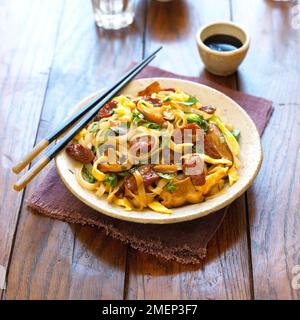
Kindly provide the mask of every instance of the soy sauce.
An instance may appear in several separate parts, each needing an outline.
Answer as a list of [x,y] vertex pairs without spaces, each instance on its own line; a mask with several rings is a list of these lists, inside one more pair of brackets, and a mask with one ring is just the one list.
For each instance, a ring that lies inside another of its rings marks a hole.
[[208,37],[204,42],[204,44],[214,51],[227,52],[233,51],[243,46],[242,42],[237,38],[229,35],[219,34]]

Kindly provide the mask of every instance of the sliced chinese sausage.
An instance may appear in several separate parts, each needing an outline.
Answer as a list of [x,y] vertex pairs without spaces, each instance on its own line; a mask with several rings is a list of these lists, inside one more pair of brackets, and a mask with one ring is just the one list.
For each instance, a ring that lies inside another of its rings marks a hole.
[[125,188],[123,183],[117,190],[114,194],[116,197],[122,198],[124,196]]
[[185,176],[190,177],[191,180],[194,186],[201,186],[205,184],[206,181],[205,176],[206,178],[206,173],[207,171],[206,166],[203,160],[200,156],[196,155],[193,155],[188,158],[184,159],[183,164],[183,171]]
[[[159,180],[159,176],[153,169],[152,165],[148,164],[141,166],[138,170],[142,177],[144,184],[146,187]],[[134,192],[137,190],[137,186],[135,178],[132,174],[130,175],[125,177],[125,185],[130,191]]]
[[141,166],[138,170],[142,176],[144,183],[147,186],[153,183],[154,182],[156,182],[159,178],[158,174],[154,171],[153,166],[149,164],[148,164]]
[[198,125],[194,123],[191,123],[185,126],[186,127],[181,128],[182,138],[186,140],[185,143],[189,143],[191,141],[190,134],[192,134],[192,142],[195,143],[196,141],[200,141],[200,139],[203,139],[204,132],[202,128]]
[[131,173],[130,175],[125,177],[124,182],[124,186],[125,184],[126,188],[132,192],[135,192],[137,188],[136,183],[136,181],[133,175]]
[[110,117],[113,113],[113,109],[117,107],[118,103],[117,101],[111,101],[107,103],[98,111],[96,118],[100,119]]
[[94,156],[93,152],[89,149],[80,144],[71,144],[66,147],[66,151],[68,155],[72,157],[74,159],[85,164],[88,164],[92,162],[95,156]]
[[211,138],[209,136],[205,135],[204,138],[204,146],[205,154],[209,156],[214,159],[220,159],[221,157]]
[[211,105],[204,105],[199,109],[202,111],[208,114],[212,114],[211,115],[215,113],[216,109],[217,108]]
[[135,154],[133,155],[138,155],[142,153],[149,153],[154,144],[154,141],[152,137],[150,136],[142,136],[134,139],[129,143],[130,149],[130,153]]
[[165,91],[174,92],[175,94],[176,90],[175,88],[165,88],[160,91]]
[[204,139],[204,144],[205,154],[206,154],[212,158],[217,159],[224,158],[232,162],[233,162],[233,157],[231,152],[229,148],[223,135],[216,124],[212,123],[210,123],[208,132],[205,134]]
[[149,102],[155,107],[160,107],[162,106],[162,102],[161,99],[157,98],[153,98],[150,96],[148,96],[143,99],[148,102]]
[[195,123],[191,123],[187,125],[186,126],[181,128],[181,131],[184,132],[184,130],[191,130],[193,134],[197,133],[197,130],[202,130],[200,126]]
[[154,93],[157,93],[161,91],[161,89],[160,85],[157,81],[155,82],[154,82],[147,87],[143,90],[138,93],[138,96],[150,96]]

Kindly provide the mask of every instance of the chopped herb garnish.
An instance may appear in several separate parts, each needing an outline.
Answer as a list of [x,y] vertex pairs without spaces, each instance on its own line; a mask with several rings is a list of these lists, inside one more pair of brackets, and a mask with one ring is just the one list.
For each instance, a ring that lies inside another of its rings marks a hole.
[[163,104],[165,102],[171,101],[171,97],[167,97],[162,100]]
[[203,119],[204,118],[200,115],[191,113],[187,115],[187,121],[191,123],[198,123],[202,121]]
[[136,117],[140,114],[138,110],[137,109],[133,109],[135,110],[132,110],[132,113],[133,117]]
[[176,186],[173,185],[171,181],[167,186],[167,190],[171,192],[175,190],[176,190]]
[[129,173],[132,173],[136,171],[141,165],[142,164],[138,164],[134,166],[129,170]]
[[140,124],[138,123],[143,122],[142,126],[152,129],[159,130],[161,129],[161,126],[159,124],[145,120],[144,115],[139,112],[139,111],[135,109],[132,111],[132,115],[133,117],[132,122],[135,124]]
[[84,165],[82,170],[86,179],[89,183],[95,183],[96,180],[89,169],[88,165]]
[[92,149],[93,154],[96,155],[96,150],[95,146],[92,146],[91,151]]
[[128,171],[124,171],[126,172],[119,172],[118,175],[122,177],[125,177],[129,175],[131,173]]
[[158,175],[162,178],[169,180],[170,180],[174,179],[174,175],[172,174],[162,173],[158,172]]
[[204,118],[200,115],[196,114],[188,114],[187,119],[188,122],[191,123],[195,123],[199,125],[204,131],[208,131],[209,127],[209,125],[207,121],[203,119]]
[[113,188],[114,187],[117,185],[117,175],[115,173],[111,173],[105,180],[105,184],[106,183],[111,187]]
[[146,127],[147,128],[158,130],[161,130],[161,126],[159,124],[152,122],[147,122],[149,121],[145,122],[142,126]]
[[240,137],[241,133],[240,135],[240,130],[236,129],[232,130],[234,131],[231,131],[232,134],[237,141],[239,141]]
[[202,129],[206,132],[209,130],[209,125],[207,121],[203,119],[204,120],[202,120],[200,125]]
[[134,124],[138,124],[140,122],[144,120],[144,115],[139,112],[138,110],[134,109],[132,112],[133,119],[132,120]]
[[194,96],[190,96],[188,100],[184,102],[181,103],[184,104],[186,106],[192,106],[196,104],[197,102],[198,104],[198,99]]
[[88,131],[89,129],[89,132],[95,133],[95,132],[99,131],[99,123],[94,123],[89,127]]
[[129,173],[132,173],[136,171],[137,169],[137,167],[132,167],[129,171]]

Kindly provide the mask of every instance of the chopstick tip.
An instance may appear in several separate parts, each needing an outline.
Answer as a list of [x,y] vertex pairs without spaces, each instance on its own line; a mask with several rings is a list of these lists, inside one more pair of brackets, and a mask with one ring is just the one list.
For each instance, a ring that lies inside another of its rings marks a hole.
[[15,191],[19,192],[24,188],[20,186],[21,185],[15,184],[14,183],[13,188]]
[[13,168],[11,169],[13,173],[17,174],[20,173],[19,167],[17,166],[13,166],[15,167],[11,167]]

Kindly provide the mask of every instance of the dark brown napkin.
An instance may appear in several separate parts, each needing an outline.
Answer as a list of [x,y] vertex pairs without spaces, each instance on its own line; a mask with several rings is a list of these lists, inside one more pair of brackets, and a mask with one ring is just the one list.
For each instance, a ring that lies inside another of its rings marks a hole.
[[[134,248],[145,252],[184,264],[197,263],[206,256],[206,250],[207,244],[214,234],[223,220],[226,213],[226,208],[206,217],[192,221],[168,225],[147,225],[123,221],[106,216],[92,209],[84,204],[70,193],[64,185],[58,175],[55,168],[53,167],[39,188],[28,200],[28,206],[37,212],[49,217],[58,219],[73,223],[78,223],[84,225],[89,225],[104,229],[106,234],[129,244]],[[138,77],[170,77],[190,80],[206,84],[223,92],[239,103],[248,113],[255,122],[261,135],[272,113],[272,104],[270,101],[241,93],[221,86],[203,78],[194,78],[181,76],[153,67],[147,67]]]

